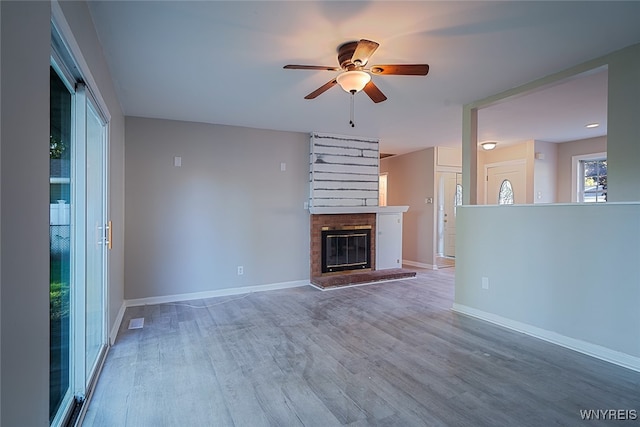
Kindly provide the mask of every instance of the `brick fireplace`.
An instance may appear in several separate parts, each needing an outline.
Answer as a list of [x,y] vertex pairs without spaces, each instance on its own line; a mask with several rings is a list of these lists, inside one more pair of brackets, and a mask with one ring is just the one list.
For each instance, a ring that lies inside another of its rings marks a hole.
[[[311,270],[310,278],[322,276],[322,228],[327,227],[336,228],[340,227],[371,226],[370,255],[371,270],[375,270],[375,254],[376,248],[375,244],[376,228],[376,213],[354,213],[352,214],[312,214],[310,217],[310,249],[311,257],[310,262]],[[348,274],[349,271],[341,273],[324,273],[327,274]]]

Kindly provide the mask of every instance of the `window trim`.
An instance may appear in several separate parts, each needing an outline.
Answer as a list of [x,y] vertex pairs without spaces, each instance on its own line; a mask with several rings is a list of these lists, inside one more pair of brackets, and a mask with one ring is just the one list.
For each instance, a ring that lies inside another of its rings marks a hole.
[[584,203],[583,196],[583,178],[582,176],[583,172],[581,166],[581,162],[585,161],[602,160],[607,160],[607,151],[587,154],[572,156],[571,186],[571,203]]

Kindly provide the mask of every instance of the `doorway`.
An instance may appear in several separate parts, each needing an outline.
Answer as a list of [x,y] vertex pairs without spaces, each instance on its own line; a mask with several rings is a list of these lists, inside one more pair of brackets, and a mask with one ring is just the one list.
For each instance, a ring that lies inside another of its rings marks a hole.
[[447,172],[438,172],[438,200],[437,245],[436,266],[439,268],[455,266],[456,215],[457,206],[462,204],[462,174],[459,172]]
[[80,408],[91,389],[107,348],[107,250],[110,245],[110,232],[107,222],[107,187],[108,119],[100,105],[84,83],[78,67],[68,52],[62,51],[63,45],[55,28],[52,32],[52,50],[50,68],[50,183],[49,207],[50,225],[50,375],[49,423],[54,426],[65,425],[74,408]]

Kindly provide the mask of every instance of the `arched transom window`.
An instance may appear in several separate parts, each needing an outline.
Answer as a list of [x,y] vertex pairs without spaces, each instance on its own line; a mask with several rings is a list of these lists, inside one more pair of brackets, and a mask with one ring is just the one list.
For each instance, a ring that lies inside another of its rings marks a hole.
[[501,184],[499,193],[498,198],[498,204],[501,205],[514,204],[514,200],[513,189],[511,183],[507,178]]

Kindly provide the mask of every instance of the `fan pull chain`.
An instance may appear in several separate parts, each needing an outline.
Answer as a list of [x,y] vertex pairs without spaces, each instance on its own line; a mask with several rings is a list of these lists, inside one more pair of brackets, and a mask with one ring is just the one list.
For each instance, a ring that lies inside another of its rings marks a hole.
[[354,99],[355,91],[352,91],[351,93],[350,106],[350,123],[351,127],[355,127],[354,118]]

